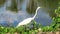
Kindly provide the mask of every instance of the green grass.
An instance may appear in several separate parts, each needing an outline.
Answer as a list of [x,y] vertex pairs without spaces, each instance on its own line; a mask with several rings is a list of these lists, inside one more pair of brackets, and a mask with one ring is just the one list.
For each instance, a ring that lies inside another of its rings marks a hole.
[[54,31],[52,32],[58,31],[58,29],[60,26],[60,24],[56,24],[56,26],[54,22],[53,24],[52,24],[49,26],[44,26],[44,27],[39,24],[34,24],[34,27],[32,28],[27,27],[29,26],[21,26],[17,28],[13,27],[4,27],[0,26],[0,34],[4,34],[8,33],[13,34],[16,32],[23,34],[31,34],[32,32],[36,33],[40,30],[38,30],[40,27],[42,32],[46,32],[50,31],[48,32]]

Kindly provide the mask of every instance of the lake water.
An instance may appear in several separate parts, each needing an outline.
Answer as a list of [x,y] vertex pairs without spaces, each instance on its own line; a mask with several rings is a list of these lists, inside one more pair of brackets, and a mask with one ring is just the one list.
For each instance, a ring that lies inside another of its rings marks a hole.
[[[10,0],[9,0],[3,5],[5,6],[0,7],[0,25],[4,26],[11,25],[15,26],[20,22],[27,18],[35,16],[33,15],[35,14],[30,14],[26,11],[27,3],[29,3],[29,0],[23,0],[22,2],[18,7],[20,7],[21,8],[18,13],[14,13],[8,10],[6,10],[6,6],[11,6],[10,5],[10,2],[11,4]],[[45,12],[49,9],[47,8],[40,8],[38,11],[36,18],[34,20],[38,23],[40,23],[45,26],[46,25],[50,25],[52,21],[51,16],[50,18],[49,13]],[[8,5],[6,5],[6,4],[7,4]],[[18,8],[18,9],[19,9],[20,8]]]

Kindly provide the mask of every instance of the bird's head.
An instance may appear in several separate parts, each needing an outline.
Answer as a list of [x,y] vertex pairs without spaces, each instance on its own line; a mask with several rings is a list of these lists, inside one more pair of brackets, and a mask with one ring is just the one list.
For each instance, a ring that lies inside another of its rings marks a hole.
[[37,10],[40,8],[42,7],[38,7]]

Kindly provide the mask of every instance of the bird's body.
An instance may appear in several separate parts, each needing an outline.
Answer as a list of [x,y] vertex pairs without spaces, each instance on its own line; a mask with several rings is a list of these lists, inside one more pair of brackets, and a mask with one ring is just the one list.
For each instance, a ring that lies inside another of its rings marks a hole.
[[35,16],[36,18],[37,12],[40,7],[39,6],[36,10],[36,12],[34,16],[26,19],[19,23],[17,26],[18,27],[22,25],[26,25],[32,21],[33,19],[34,21]]
[[[28,23],[32,21],[32,18],[28,18],[24,20],[17,25],[17,27],[23,25],[27,25]],[[26,24],[26,23],[27,23],[27,24]]]

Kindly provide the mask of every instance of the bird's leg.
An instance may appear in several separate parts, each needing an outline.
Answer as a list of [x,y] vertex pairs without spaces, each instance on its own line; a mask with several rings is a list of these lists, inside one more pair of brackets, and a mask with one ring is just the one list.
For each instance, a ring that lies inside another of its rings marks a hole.
[[37,25],[35,20],[33,20],[31,25],[33,26],[33,29],[36,29],[36,25]]
[[26,33],[26,25],[21,25],[25,28],[24,29]]

